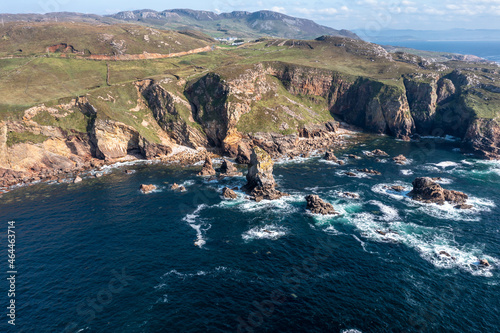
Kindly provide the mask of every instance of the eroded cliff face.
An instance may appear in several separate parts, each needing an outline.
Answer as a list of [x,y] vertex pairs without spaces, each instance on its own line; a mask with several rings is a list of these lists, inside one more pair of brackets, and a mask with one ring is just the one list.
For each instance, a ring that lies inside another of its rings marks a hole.
[[465,149],[472,152],[481,157],[487,159],[498,159],[500,155],[500,122],[496,119],[475,119],[471,124],[467,130],[463,143]]
[[[192,106],[186,101],[172,92],[167,91],[163,87],[153,80],[142,80],[135,83],[138,90],[145,100],[155,119],[162,129],[168,133],[177,144],[188,146],[193,148],[204,147],[208,147],[209,145],[206,135],[198,129],[188,124],[188,121],[194,122],[192,115]],[[180,106],[189,112],[188,119],[183,119],[179,110]]]
[[[336,142],[336,122],[331,122],[334,117],[372,132],[387,134],[407,140],[412,134],[453,135],[464,138],[464,147],[485,158],[497,158],[499,153],[499,129],[498,120],[481,117],[476,104],[477,99],[486,100],[498,92],[496,86],[485,86],[473,75],[458,71],[446,74],[406,75],[399,81],[381,82],[368,78],[342,74],[324,69],[274,62],[240,66],[205,74],[187,83],[181,79],[168,85],[149,79],[116,86],[116,95],[112,96],[110,88],[103,89],[95,96],[81,96],[68,103],[49,107],[39,105],[26,110],[22,119],[0,122],[0,168],[17,172],[28,172],[41,169],[66,170],[90,167],[94,159],[112,161],[133,154],[147,159],[169,155],[174,143],[195,148],[206,147],[218,148],[223,154],[235,157],[242,163],[250,163],[250,153],[254,147],[262,147],[270,156],[286,155],[292,157],[311,149],[328,146]],[[322,124],[314,135],[308,126],[312,124]],[[120,102],[122,91],[128,91],[127,100]]]

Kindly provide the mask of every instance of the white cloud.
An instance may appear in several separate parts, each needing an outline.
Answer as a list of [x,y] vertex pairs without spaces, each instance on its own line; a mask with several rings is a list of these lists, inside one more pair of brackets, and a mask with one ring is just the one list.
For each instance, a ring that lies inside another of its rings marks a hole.
[[274,6],[270,9],[272,11],[281,13],[286,14],[286,9],[284,7]]

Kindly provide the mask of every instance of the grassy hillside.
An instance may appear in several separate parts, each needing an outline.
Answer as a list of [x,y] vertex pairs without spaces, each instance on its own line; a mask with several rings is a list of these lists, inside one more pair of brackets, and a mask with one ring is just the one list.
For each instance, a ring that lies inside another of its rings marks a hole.
[[[379,46],[357,40],[342,38],[327,38],[309,41],[278,39],[265,39],[235,48],[222,48],[212,51],[175,58],[151,60],[117,61],[97,61],[63,58],[55,56],[26,56],[25,53],[38,53],[47,46],[64,41],[72,44],[77,50],[89,47],[95,52],[114,52],[108,43],[96,43],[91,40],[100,34],[114,34],[114,40],[126,38],[127,52],[142,52],[141,46],[152,47],[160,41],[179,40],[176,51],[207,45],[206,41],[183,34],[161,31],[159,35],[154,35],[149,28],[129,25],[107,26],[93,26],[85,24],[24,23],[16,25],[6,24],[1,31],[7,37],[0,42],[0,51],[6,53],[24,43],[29,51],[23,51],[24,56],[8,59],[0,59],[0,120],[9,117],[19,118],[20,112],[30,106],[88,94],[103,110],[103,114],[139,128],[144,120],[148,122],[140,112],[130,113],[137,104],[137,93],[131,82],[149,77],[161,82],[165,88],[183,98],[183,91],[189,83],[210,72],[216,72],[226,79],[234,79],[243,73],[248,66],[259,63],[275,61],[331,71],[354,77],[360,76],[404,89],[402,75],[418,73],[436,73],[434,67],[423,68],[417,64],[398,61]],[[309,97],[292,96],[281,89],[278,98],[266,98],[252,105],[255,114],[265,113],[269,109],[283,109],[275,124],[258,124],[259,116],[252,119],[245,114],[240,124],[241,130],[250,131],[263,127],[284,132],[299,125],[286,116],[287,111],[304,114],[304,122],[312,119],[325,120],[328,116],[326,101],[311,102]],[[465,96],[467,104],[478,117],[496,118],[500,109],[500,99],[495,91],[499,68],[492,65],[482,64],[477,68],[466,63],[451,61],[439,73],[444,76],[456,69],[467,72],[476,77],[477,83]],[[316,114],[311,117],[309,111],[298,108],[298,104],[304,105]],[[190,122],[187,107],[181,118]],[[23,33],[23,29],[34,29],[34,34]],[[118,102],[106,101],[108,94]],[[149,44],[144,38],[144,33],[150,36]],[[33,44],[29,43],[36,38],[41,37]],[[284,122],[288,125],[280,128]]]
[[69,45],[73,48],[66,50],[61,49],[55,52],[73,53],[82,55],[97,54],[113,55],[122,54],[141,54],[145,52],[165,54],[182,52],[211,45],[206,37],[178,33],[173,31],[159,30],[139,25],[125,24],[117,24],[113,25],[99,24],[58,22],[12,22],[0,26],[0,56],[18,55],[26,56],[47,53],[47,48],[62,43]]

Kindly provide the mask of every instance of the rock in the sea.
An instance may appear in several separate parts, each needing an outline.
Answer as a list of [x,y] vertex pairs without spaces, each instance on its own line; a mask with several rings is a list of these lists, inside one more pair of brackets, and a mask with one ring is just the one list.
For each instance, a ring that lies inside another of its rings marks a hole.
[[446,256],[447,257],[451,257],[451,256],[448,252],[444,251],[440,251],[439,254],[440,255]]
[[307,209],[308,209],[314,214],[330,215],[334,215],[338,214],[330,203],[325,202],[316,195],[309,195],[305,197],[305,198],[307,202]]
[[404,187],[403,186],[399,186],[395,185],[396,186],[385,186],[384,188],[392,190],[397,192],[401,192],[404,191]]
[[244,186],[244,190],[252,197],[250,198],[256,201],[260,201],[264,199],[271,200],[279,199],[283,196],[289,195],[275,189],[276,184],[273,175],[273,163],[271,156],[261,148],[255,147],[252,151],[250,163],[246,177],[248,183]]
[[490,265],[488,261],[489,260],[484,259],[480,259],[482,260],[479,260],[479,264],[484,267],[489,267]]
[[217,174],[213,167],[213,165],[211,159],[207,156],[205,159],[205,161],[201,171],[198,174],[198,176],[209,176]]
[[359,194],[350,192],[345,192],[340,195],[347,198],[359,199],[358,198],[360,197]]
[[187,189],[183,186],[179,186],[178,190],[181,192],[185,192],[186,190]]
[[360,159],[362,158],[358,156],[353,154],[349,154],[348,157],[352,159]]
[[251,151],[250,150],[246,145],[241,145],[241,143],[238,147],[238,151],[236,159],[235,159],[238,164],[250,164]]
[[407,162],[407,158],[403,155],[401,155],[403,154],[399,155],[393,158],[393,161],[397,164],[403,165]]
[[142,184],[140,187],[140,191],[145,194],[151,193],[152,192],[156,190],[157,188],[156,186],[151,184],[147,185],[146,184]]
[[74,183],[78,183],[82,182],[83,179],[79,176],[76,176],[73,182]]
[[170,189],[173,190],[178,190],[179,189],[179,185],[175,183],[171,185]]
[[387,153],[379,149],[376,149],[371,152],[371,154],[374,156],[378,156],[385,157],[390,156]]
[[344,174],[350,177],[356,177],[356,174],[352,172],[345,172]]
[[330,151],[327,151],[324,156],[324,160],[336,162],[338,162],[338,158],[334,155],[334,153]]
[[454,208],[466,210],[467,209],[472,209],[473,207],[473,205],[465,204],[459,204],[461,205],[456,205]]
[[234,165],[234,164],[226,159],[224,159],[221,166],[219,170],[222,176],[240,176],[241,174],[238,170]]
[[237,198],[237,194],[231,189],[230,189],[227,187],[225,187],[222,192],[222,195],[226,198],[231,199],[235,199]]
[[363,169],[357,169],[358,172],[366,173],[367,174],[380,175],[382,174],[378,171],[365,168]]
[[101,173],[96,173],[95,176],[95,178],[99,178],[103,176],[103,174]]
[[134,170],[125,170],[125,173],[128,174],[133,174],[134,172]]
[[414,189],[408,195],[415,200],[430,203],[445,204],[443,203],[448,202],[453,203],[459,205],[465,204],[466,200],[469,199],[467,195],[461,192],[450,190],[443,189],[441,186],[428,177],[419,177],[414,180],[412,184]]

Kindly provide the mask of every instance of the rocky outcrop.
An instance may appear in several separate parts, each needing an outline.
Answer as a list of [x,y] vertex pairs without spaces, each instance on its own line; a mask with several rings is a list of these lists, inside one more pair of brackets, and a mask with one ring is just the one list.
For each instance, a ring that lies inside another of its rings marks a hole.
[[151,193],[157,189],[157,187],[156,186],[151,184],[147,185],[146,184],[142,184],[140,187],[140,191],[144,194],[148,194]]
[[307,209],[311,211],[313,214],[330,215],[334,215],[338,214],[330,203],[325,202],[316,195],[309,195],[305,197],[305,198],[307,202]]
[[357,169],[358,172],[360,172],[373,175],[380,175],[382,174],[378,171],[370,169],[364,168],[362,169]]
[[229,199],[236,199],[237,197],[237,195],[233,190],[226,187],[225,187],[222,192],[223,197]]
[[264,199],[269,200],[275,200],[287,195],[275,189],[276,184],[273,175],[273,165],[274,163],[270,155],[260,148],[254,147],[252,152],[251,159],[247,175],[246,174],[247,183],[243,189],[252,197],[250,198],[256,201],[260,201]]
[[406,164],[407,160],[407,159],[404,155],[400,154],[402,155],[399,155],[395,157],[394,156],[392,160],[397,164],[403,165]]
[[101,159],[110,160],[121,158],[131,153],[139,153],[139,134],[137,130],[132,127],[116,121],[96,119],[91,135],[92,142],[96,148],[96,156]]
[[205,161],[201,171],[198,174],[198,176],[211,176],[216,174],[216,172],[213,167],[213,165],[211,159],[207,156],[205,159]]
[[330,136],[330,133],[334,133],[338,131],[339,127],[339,123],[335,121],[330,121],[323,124],[318,124],[308,125],[303,127],[299,129],[298,133],[300,138],[322,138]]
[[329,151],[327,151],[324,156],[323,159],[329,161],[338,162],[338,158],[335,156],[333,152]]
[[405,92],[398,87],[386,85],[382,83],[362,78],[360,78],[351,83],[343,80],[338,81],[334,86],[334,90],[331,95],[331,112],[342,117],[347,122],[354,125],[359,126],[373,132],[387,134],[407,140],[415,129],[413,118],[411,117],[410,110]]
[[371,157],[372,156],[385,157],[389,156],[386,152],[379,149],[376,149],[370,152]]
[[238,170],[234,165],[233,163],[226,159],[223,159],[223,161],[219,170],[219,171],[221,174],[221,176],[229,177],[240,176],[241,174]]
[[419,74],[405,77],[404,82],[406,93],[410,108],[412,117],[414,120],[417,132],[421,134],[430,134],[434,123],[434,119],[436,111],[438,96],[437,92],[438,88],[438,83],[439,75],[434,74],[423,75]]
[[173,93],[166,90],[154,80],[142,80],[135,83],[138,90],[145,100],[155,119],[162,129],[168,133],[176,143],[194,148],[203,147],[208,147],[208,142],[206,136],[195,127],[188,125],[189,119],[184,119],[181,114],[178,108],[184,108],[191,111],[191,105],[186,101]]
[[500,159],[500,124],[498,120],[494,119],[476,119],[469,127],[465,136],[463,143],[464,150],[472,152],[478,157],[488,159]]
[[412,182],[413,190],[408,194],[413,200],[421,201],[427,203],[432,203],[443,204],[447,202],[460,205],[465,203],[468,198],[468,196],[462,192],[444,189],[438,184],[428,177],[421,177],[416,179]]

